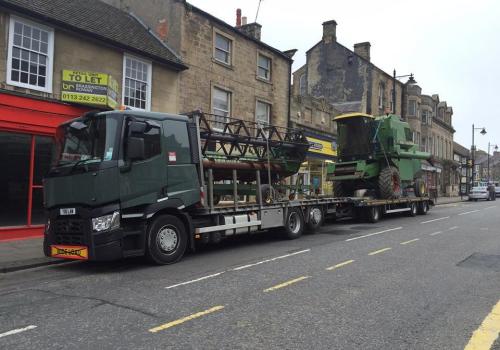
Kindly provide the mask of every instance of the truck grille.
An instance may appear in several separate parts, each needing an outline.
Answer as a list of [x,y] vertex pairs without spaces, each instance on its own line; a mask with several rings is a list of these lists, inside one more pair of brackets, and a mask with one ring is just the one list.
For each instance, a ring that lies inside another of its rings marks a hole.
[[55,239],[57,244],[84,244],[84,220],[80,219],[59,219],[54,222],[53,228]]

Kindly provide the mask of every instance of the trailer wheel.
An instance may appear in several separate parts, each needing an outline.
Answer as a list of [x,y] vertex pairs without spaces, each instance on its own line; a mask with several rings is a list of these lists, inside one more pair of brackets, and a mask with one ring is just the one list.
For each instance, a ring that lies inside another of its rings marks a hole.
[[299,238],[302,234],[304,230],[304,218],[301,210],[296,208],[290,208],[287,213],[284,229],[285,229],[285,235],[287,239],[294,239]]
[[380,173],[378,179],[378,185],[381,198],[386,199],[396,199],[401,197],[402,192],[401,179],[399,171],[396,167],[392,166],[388,166],[383,169]]
[[171,215],[162,215],[155,218],[148,228],[147,241],[147,257],[152,262],[161,265],[174,263],[181,259],[187,247],[187,233],[184,225],[180,219]]
[[413,217],[417,215],[417,207],[416,203],[412,202],[410,205],[410,211],[408,212],[408,216]]
[[310,233],[314,233],[323,225],[324,219],[324,214],[322,208],[319,206],[314,206],[310,208],[309,212],[309,216],[308,220],[306,224],[306,231]]
[[371,206],[366,209],[366,219],[371,223],[375,223],[379,221],[381,216],[381,211],[379,206]]
[[418,214],[421,215],[426,215],[429,209],[429,205],[427,201],[423,201],[419,203],[418,208]]

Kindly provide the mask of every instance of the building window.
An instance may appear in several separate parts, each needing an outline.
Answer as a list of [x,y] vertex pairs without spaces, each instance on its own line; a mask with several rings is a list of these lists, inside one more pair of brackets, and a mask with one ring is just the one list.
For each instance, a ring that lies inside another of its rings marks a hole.
[[422,118],[422,122],[423,124],[427,124],[428,114],[429,113],[425,110],[422,110],[421,116]]
[[152,70],[151,63],[126,55],[124,56],[123,83],[123,104],[128,107],[135,109],[146,110],[150,110],[151,102],[151,80]]
[[378,103],[379,110],[384,108],[384,103],[385,87],[383,83],[380,83],[379,86]]
[[7,76],[7,84],[50,93],[52,92],[52,82],[53,50],[54,34],[53,29],[13,16],[10,17],[9,35],[8,57]]
[[212,104],[212,108],[214,116],[214,120],[212,124],[212,128],[216,130],[223,130],[225,124],[228,120],[230,114],[231,106],[231,92],[223,90],[219,88],[213,88]]
[[415,116],[416,114],[416,101],[414,100],[409,100],[408,103],[408,115],[411,116]]
[[306,84],[307,82],[306,78],[306,74],[304,73],[300,75],[299,82],[299,94],[303,96],[306,95],[307,88]]
[[268,126],[270,123],[270,118],[271,104],[260,101],[257,101],[256,108],[256,121],[259,125],[264,126]]
[[231,63],[232,41],[228,38],[218,33],[215,33],[214,56],[215,60],[226,64],[231,66]]
[[260,54],[258,56],[257,75],[259,78],[270,81],[271,77],[271,59],[268,57]]

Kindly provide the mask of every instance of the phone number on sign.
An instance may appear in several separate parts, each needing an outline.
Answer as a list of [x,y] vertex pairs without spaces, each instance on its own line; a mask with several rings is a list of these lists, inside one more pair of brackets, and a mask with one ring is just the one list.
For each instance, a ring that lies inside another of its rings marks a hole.
[[106,104],[106,96],[85,95],[74,94],[68,93],[62,93],[62,99],[67,101],[71,101],[86,102],[93,103]]

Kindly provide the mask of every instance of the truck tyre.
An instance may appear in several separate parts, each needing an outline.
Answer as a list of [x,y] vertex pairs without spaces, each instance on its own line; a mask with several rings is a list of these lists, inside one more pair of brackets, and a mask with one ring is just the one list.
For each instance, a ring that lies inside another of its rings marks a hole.
[[334,183],[334,193],[335,197],[352,197],[354,192],[351,185],[345,182],[342,182],[338,181]]
[[418,214],[421,215],[426,215],[429,209],[429,205],[427,201],[423,201],[418,204]]
[[274,188],[271,185],[267,184],[262,184],[260,189],[263,202],[268,204],[272,203],[275,198],[276,193],[275,192]]
[[314,233],[323,225],[324,219],[324,214],[323,209],[319,206],[314,206],[310,208],[309,212],[309,216],[308,220],[306,224],[306,231],[309,233]]
[[408,216],[413,217],[417,215],[417,203],[413,202],[411,203],[410,204],[410,211],[408,212]]
[[379,221],[381,216],[381,211],[379,206],[372,206],[366,208],[366,217],[367,221],[371,223],[375,223]]
[[417,178],[414,185],[414,192],[416,197],[425,197],[427,194],[427,190],[426,185],[424,180],[420,178]]
[[304,230],[304,219],[301,208],[290,208],[288,211],[286,216],[284,229],[286,238],[291,240],[299,238],[302,234]]
[[382,199],[395,199],[400,198],[402,193],[401,180],[399,172],[397,168],[393,166],[389,166],[384,168],[380,173],[378,179],[378,184],[380,195]]
[[147,238],[147,257],[153,263],[161,265],[174,263],[181,259],[186,249],[188,239],[185,226],[179,218],[171,215],[161,215],[156,217],[148,227]]

